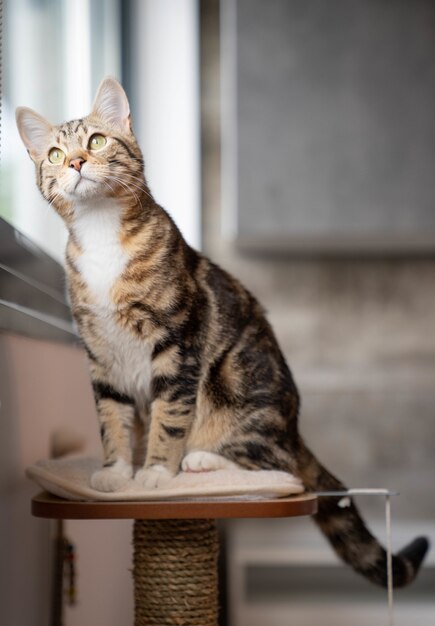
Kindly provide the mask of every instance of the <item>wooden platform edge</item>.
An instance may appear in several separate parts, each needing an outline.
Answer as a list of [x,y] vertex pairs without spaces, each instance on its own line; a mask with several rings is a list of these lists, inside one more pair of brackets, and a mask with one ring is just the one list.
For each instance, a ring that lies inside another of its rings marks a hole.
[[195,500],[99,502],[65,500],[46,492],[43,492],[32,498],[31,509],[32,516],[51,519],[75,519],[79,520],[92,519],[208,519],[243,518],[277,518],[303,516],[309,516],[317,513],[317,496],[310,494],[303,494],[284,498],[268,499],[201,499]]

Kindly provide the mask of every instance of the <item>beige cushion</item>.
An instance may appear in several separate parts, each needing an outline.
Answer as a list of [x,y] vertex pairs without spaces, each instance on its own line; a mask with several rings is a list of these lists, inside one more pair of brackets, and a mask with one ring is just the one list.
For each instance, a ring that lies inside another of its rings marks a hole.
[[61,459],[40,461],[27,469],[27,475],[47,491],[55,495],[71,500],[106,501],[171,500],[189,498],[245,497],[248,499],[261,497],[282,497],[303,492],[303,488],[298,480],[290,474],[278,471],[251,471],[240,469],[225,469],[200,473],[188,473],[182,472],[169,481],[165,487],[149,490],[143,488],[132,479],[122,491],[107,493],[97,491],[90,486],[90,480],[92,473],[101,468],[101,461],[93,458],[70,457]]

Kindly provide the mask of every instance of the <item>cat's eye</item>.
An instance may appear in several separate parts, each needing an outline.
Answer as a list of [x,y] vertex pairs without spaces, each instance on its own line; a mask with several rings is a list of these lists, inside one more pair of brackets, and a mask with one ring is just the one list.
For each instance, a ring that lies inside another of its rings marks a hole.
[[52,148],[49,152],[48,156],[49,160],[52,164],[58,164],[62,163],[65,157],[65,155],[63,151],[58,148]]
[[95,134],[90,137],[88,144],[88,148],[95,151],[101,149],[106,145],[107,141],[106,137],[100,134]]

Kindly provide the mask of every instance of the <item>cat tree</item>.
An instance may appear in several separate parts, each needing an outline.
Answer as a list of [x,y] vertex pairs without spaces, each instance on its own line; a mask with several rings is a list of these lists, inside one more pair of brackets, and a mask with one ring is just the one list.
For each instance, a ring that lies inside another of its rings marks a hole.
[[53,519],[134,519],[133,543],[134,547],[133,566],[135,609],[135,626],[218,626],[218,581],[217,564],[219,548],[216,520],[228,518],[273,518],[311,515],[317,512],[317,499],[315,495],[305,494],[286,498],[251,500],[244,499],[218,500],[206,500],[115,502],[80,502],[63,499],[44,493],[32,499],[32,512],[34,516]]

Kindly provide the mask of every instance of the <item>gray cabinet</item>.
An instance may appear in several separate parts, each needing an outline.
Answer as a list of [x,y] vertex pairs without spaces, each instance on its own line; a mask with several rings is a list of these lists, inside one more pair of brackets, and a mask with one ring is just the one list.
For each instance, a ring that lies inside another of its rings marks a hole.
[[[224,70],[223,96],[229,103],[232,120],[224,116],[224,130],[234,156],[232,209],[237,243],[242,247],[293,251],[433,251],[435,247],[435,2],[428,0],[312,0],[305,2],[289,0],[227,0],[222,23]],[[225,11],[236,13],[236,22],[225,18]]]

